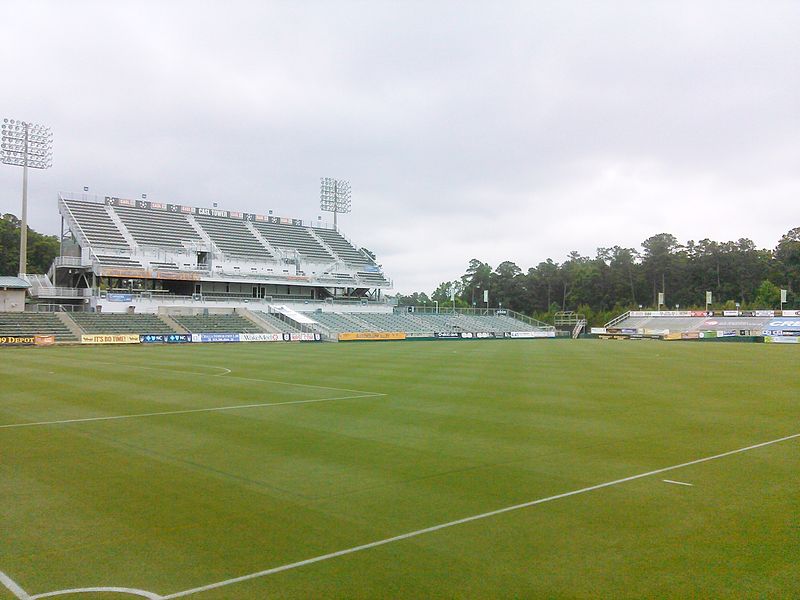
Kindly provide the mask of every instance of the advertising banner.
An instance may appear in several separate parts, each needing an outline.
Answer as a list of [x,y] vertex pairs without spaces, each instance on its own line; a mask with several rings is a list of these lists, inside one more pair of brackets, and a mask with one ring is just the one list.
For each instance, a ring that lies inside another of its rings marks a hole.
[[510,337],[519,339],[524,338],[555,338],[555,331],[510,331]]
[[450,332],[434,332],[434,338],[451,339],[457,339],[461,337],[460,332],[448,331]]
[[240,342],[277,342],[288,341],[288,334],[274,333],[245,333],[239,334]]
[[712,338],[716,338],[717,336],[717,332],[715,331],[701,331],[699,335],[701,339],[702,338],[705,339]]
[[16,346],[35,345],[35,336],[0,336],[0,346]]
[[149,278],[150,274],[148,270],[142,269],[110,268],[106,267],[101,267],[100,272],[101,276],[127,278]]
[[81,344],[136,344],[140,343],[140,336],[137,334],[93,334],[89,335],[81,335]]
[[794,336],[765,336],[764,340],[766,344],[767,343],[782,343],[795,344],[800,343],[800,337]]
[[130,302],[134,299],[132,294],[116,293],[107,293],[107,300],[110,302]]
[[140,335],[140,343],[192,343],[192,338],[191,334],[146,334],[144,335]]
[[607,330],[605,329],[607,328],[599,327],[593,327],[589,330],[591,334],[605,334]]
[[321,334],[317,333],[290,333],[290,341],[316,342],[321,341]]
[[229,342],[240,342],[240,334],[236,333],[201,333],[199,334],[192,334],[191,337],[193,343],[206,343]]
[[55,336],[53,335],[37,335],[34,337],[36,346],[51,346],[56,343]]
[[784,310],[780,312],[783,317],[792,316],[800,317],[800,310]]
[[800,318],[788,318],[783,317],[771,319],[765,327],[765,330],[786,332],[789,331],[795,331],[800,332]]
[[630,316],[633,317],[689,317],[693,316],[692,311],[680,311],[675,310],[671,311],[630,311]]
[[406,339],[406,332],[345,332],[338,335],[338,339],[341,341],[368,340],[374,341],[379,340],[402,340]]
[[775,311],[773,310],[758,310],[754,311],[754,316],[757,317],[774,317],[775,315]]
[[737,310],[724,310],[723,312],[723,316],[728,317],[738,317],[739,315],[739,311]]

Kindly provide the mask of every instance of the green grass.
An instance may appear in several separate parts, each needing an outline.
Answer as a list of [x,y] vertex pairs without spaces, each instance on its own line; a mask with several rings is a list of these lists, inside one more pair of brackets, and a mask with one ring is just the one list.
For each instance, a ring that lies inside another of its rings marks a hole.
[[[284,344],[16,349],[0,351],[0,425],[263,403],[281,403],[344,397],[331,401],[0,429],[0,569],[31,594],[93,586],[124,586],[166,595],[493,510],[709,456],[800,432],[799,354],[795,347],[745,344],[517,341],[332,344]],[[800,564],[800,438],[472,522],[188,597],[193,598],[279,598],[570,597],[787,598],[800,596],[796,565]],[[107,593],[76,596],[83,599],[132,597]],[[694,488],[667,484],[664,478],[693,483]],[[0,585],[1,599],[14,597]]]

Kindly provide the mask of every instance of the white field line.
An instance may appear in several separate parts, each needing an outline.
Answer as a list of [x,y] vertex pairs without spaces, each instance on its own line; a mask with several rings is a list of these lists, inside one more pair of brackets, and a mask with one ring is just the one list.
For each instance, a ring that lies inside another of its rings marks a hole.
[[365,394],[279,402],[236,405],[217,407],[178,410],[120,415],[81,418],[46,421],[17,423],[0,425],[0,429],[54,425],[100,421],[104,421],[184,414],[207,412],[213,412],[289,405],[317,403],[362,398],[381,397],[387,395],[378,393],[365,393]]
[[162,596],[148,591],[131,588],[119,587],[93,587],[89,588],[80,588],[60,590],[56,591],[39,594],[28,597],[32,600],[63,595],[68,595],[82,593],[122,593],[146,598],[149,600],[162,600]]
[[225,379],[266,383],[296,387],[301,387],[314,389],[331,390],[339,392],[349,392],[359,394],[367,394],[376,393],[369,391],[310,384],[298,383],[258,378],[252,378],[230,375],[232,369],[214,365],[197,365],[201,367],[220,369],[225,372],[210,374],[206,372],[190,371],[161,367],[155,367],[144,365],[129,364],[101,361],[92,361],[93,364],[106,365],[128,368],[153,370],[173,374],[196,376],[208,376],[225,377]]
[[672,480],[667,479],[663,479],[662,481],[668,483],[677,485],[693,487],[695,485],[694,484],[683,482]]
[[0,570],[0,583],[4,586],[19,600],[31,600],[31,596],[24,590],[14,581],[4,573]]
[[207,591],[289,570],[400,541],[448,528],[553,501],[609,487],[682,468],[718,459],[786,441],[800,437],[800,433],[791,435],[703,458],[587,487],[467,517],[376,541],[276,567],[218,582],[162,596],[160,600],[169,600]]

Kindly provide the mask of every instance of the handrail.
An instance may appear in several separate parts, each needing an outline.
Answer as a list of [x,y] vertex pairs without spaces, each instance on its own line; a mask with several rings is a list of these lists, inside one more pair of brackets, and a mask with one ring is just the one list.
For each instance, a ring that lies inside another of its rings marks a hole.
[[628,318],[630,315],[630,311],[626,311],[626,312],[613,319],[605,324],[604,327],[612,327]]

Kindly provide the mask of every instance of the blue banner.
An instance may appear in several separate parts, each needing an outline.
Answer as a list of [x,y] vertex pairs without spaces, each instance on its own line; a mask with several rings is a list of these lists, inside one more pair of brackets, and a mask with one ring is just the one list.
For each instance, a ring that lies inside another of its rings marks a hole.
[[134,299],[132,294],[115,293],[107,293],[107,300],[110,302],[130,302]]
[[192,343],[192,338],[191,334],[145,334],[140,336],[140,343]]
[[236,333],[200,333],[199,336],[201,342],[240,342],[240,334]]

